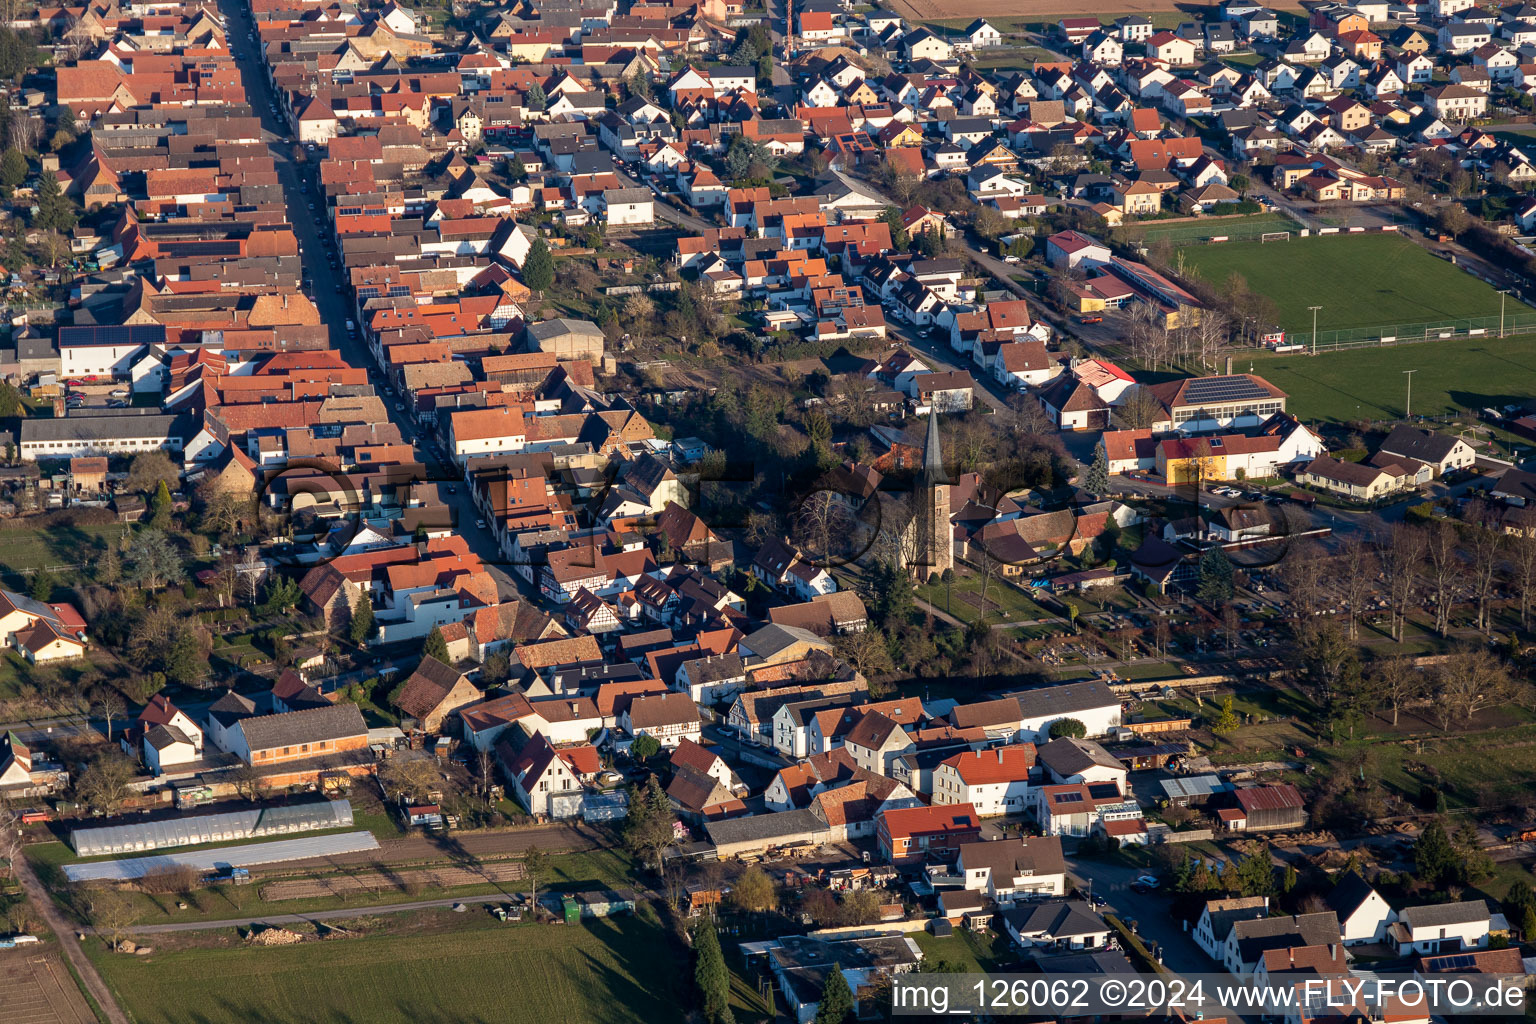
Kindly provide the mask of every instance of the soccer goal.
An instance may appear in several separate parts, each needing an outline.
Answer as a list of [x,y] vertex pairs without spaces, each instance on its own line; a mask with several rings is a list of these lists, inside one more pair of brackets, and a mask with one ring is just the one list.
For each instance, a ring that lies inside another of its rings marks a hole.
[[1272,232],[1266,232],[1261,235],[1261,243],[1284,241],[1289,241],[1292,233],[1288,231],[1274,231]]

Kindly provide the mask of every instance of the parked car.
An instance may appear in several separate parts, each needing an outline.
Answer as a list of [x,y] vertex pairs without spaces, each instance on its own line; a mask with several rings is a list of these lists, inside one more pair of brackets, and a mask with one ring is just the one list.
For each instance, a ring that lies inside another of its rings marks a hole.
[[1091,314],[1079,317],[1079,323],[1084,324],[1098,324],[1103,322],[1105,318],[1101,315]]

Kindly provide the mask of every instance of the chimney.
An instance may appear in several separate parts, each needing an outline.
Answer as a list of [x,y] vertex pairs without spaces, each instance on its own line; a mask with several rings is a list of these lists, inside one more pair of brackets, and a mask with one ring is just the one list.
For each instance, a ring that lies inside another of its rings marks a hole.
[[1003,763],[1003,749],[1000,745],[1000,747],[996,748],[997,758],[998,763],[1001,764]]
[[1225,373],[1230,376],[1233,372],[1233,358],[1230,354],[1226,356],[1225,365]]

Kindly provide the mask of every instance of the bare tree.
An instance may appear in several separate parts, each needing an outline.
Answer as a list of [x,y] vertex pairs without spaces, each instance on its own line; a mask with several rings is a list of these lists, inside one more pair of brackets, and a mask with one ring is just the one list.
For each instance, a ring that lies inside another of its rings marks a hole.
[[1484,709],[1505,705],[1516,696],[1516,688],[1507,667],[1485,647],[1465,647],[1453,653],[1436,666],[1434,693],[1438,716],[1444,729],[1449,729],[1450,723],[1458,718],[1465,722]]
[[1207,368],[1214,367],[1220,352],[1229,343],[1231,335],[1231,321],[1225,314],[1215,309],[1205,309],[1194,331],[1194,338],[1196,353],[1202,367]]
[[1337,559],[1340,570],[1338,584],[1347,607],[1347,631],[1350,639],[1357,639],[1359,635],[1359,621],[1368,599],[1375,592],[1378,567],[1374,551],[1358,537],[1349,537],[1342,543]]
[[14,865],[16,857],[20,855],[22,847],[21,814],[4,796],[0,796],[0,862],[4,867],[7,878],[14,877]]
[[1508,568],[1510,581],[1519,601],[1520,620],[1522,629],[1528,629],[1531,593],[1536,587],[1536,536],[1523,531],[1510,537],[1508,543]]
[[485,798],[489,799],[494,783],[494,774],[495,762],[490,747],[487,745],[477,751],[477,765],[480,782]]
[[1393,528],[1387,543],[1380,549],[1379,559],[1385,579],[1392,638],[1399,643],[1403,642],[1406,618],[1419,587],[1419,569],[1424,558],[1425,540],[1422,530],[1400,524]]
[[1014,440],[1051,434],[1056,429],[1050,417],[1038,400],[1034,396],[1025,394],[1014,394],[1007,401],[1009,411],[1006,421],[1006,427]]
[[1315,543],[1308,542],[1291,547],[1278,567],[1278,576],[1287,596],[1292,616],[1299,623],[1309,622],[1321,609],[1324,593],[1322,580],[1325,574],[1331,575],[1320,550]]
[[1222,610],[1222,619],[1227,641],[1227,648],[1229,653],[1234,649],[1241,620],[1240,614],[1235,604],[1229,601],[1224,606]]
[[981,585],[979,593],[983,624],[987,611],[987,593],[992,579],[999,567],[999,561],[984,542],[973,546],[974,558],[981,580]]
[[438,786],[441,775],[432,759],[424,756],[413,757],[402,754],[388,759],[379,773],[379,782],[386,795],[392,797],[404,796],[408,799],[415,799]]
[[1372,668],[1376,688],[1382,699],[1392,710],[1392,726],[1397,726],[1401,709],[1406,705],[1421,698],[1428,692],[1429,682],[1424,672],[1405,657],[1393,657],[1382,661]]
[[853,522],[851,510],[838,494],[828,489],[821,489],[808,496],[801,504],[795,515],[796,532],[806,548],[807,560],[824,567],[836,565],[846,545]]
[[255,803],[263,786],[263,776],[253,766],[243,763],[235,764],[224,776],[234,787],[237,795]]
[[1169,642],[1171,638],[1171,626],[1166,616],[1159,615],[1153,621],[1153,634],[1158,656],[1166,656]]
[[76,796],[90,808],[109,814],[115,813],[127,798],[130,785],[136,774],[135,766],[126,756],[115,750],[109,749],[97,755],[85,768],[75,782]]
[[1444,522],[1438,522],[1426,531],[1423,573],[1427,593],[1434,606],[1434,624],[1436,632],[1444,637],[1449,633],[1452,609],[1464,587],[1466,579],[1466,569],[1461,557],[1455,528]]
[[1137,386],[1127,392],[1122,403],[1115,409],[1115,417],[1126,429],[1148,429],[1162,416],[1162,406],[1149,389],[1143,386]]
[[1489,528],[1482,515],[1468,516],[1475,520],[1466,532],[1464,551],[1467,556],[1467,578],[1477,609],[1477,626],[1486,635],[1491,630],[1491,605],[1499,580],[1505,548],[1503,535]]
[[112,724],[114,719],[122,717],[126,712],[126,704],[122,696],[114,690],[103,688],[91,702],[90,709],[92,713],[104,719],[106,739],[110,744],[113,740],[112,731]]
[[114,889],[101,888],[90,891],[87,902],[87,915],[99,934],[106,938],[114,952],[118,950],[129,928],[134,924],[137,915],[133,905],[126,895]]

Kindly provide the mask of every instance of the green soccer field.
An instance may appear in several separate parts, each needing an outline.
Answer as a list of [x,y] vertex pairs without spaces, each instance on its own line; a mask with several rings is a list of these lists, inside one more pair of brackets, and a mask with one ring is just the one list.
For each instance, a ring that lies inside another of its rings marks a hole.
[[1412,414],[1438,415],[1521,402],[1536,396],[1536,340],[1523,338],[1431,342],[1321,353],[1315,357],[1302,354],[1274,356],[1239,354],[1234,360],[1234,369],[1256,372],[1288,393],[1287,409],[1304,419],[1344,422],[1360,419],[1395,419],[1404,415],[1407,379],[1403,371],[1412,370]]
[[[1496,323],[1500,308],[1500,295],[1484,282],[1395,233],[1372,233],[1292,239],[1288,242],[1238,242],[1188,247],[1180,251],[1187,269],[1192,268],[1203,281],[1220,290],[1233,272],[1243,275],[1251,292],[1267,295],[1278,305],[1281,326],[1291,332],[1310,334],[1312,322],[1309,306],[1319,305],[1318,334],[1325,345],[1336,330],[1362,329],[1372,337],[1386,335],[1406,336],[1406,327],[1471,317],[1492,317]],[[1510,300],[1506,313],[1526,323],[1536,319],[1531,308]]]
[[135,1021],[174,1024],[246,1024],[250,1022],[498,1022],[502,1024],[635,1024],[682,1019],[678,1008],[689,1000],[692,969],[676,944],[648,914],[591,920],[578,925],[500,925],[487,920],[464,929],[431,933],[312,941],[285,947],[243,947],[158,953],[145,958],[101,953],[92,957]]

